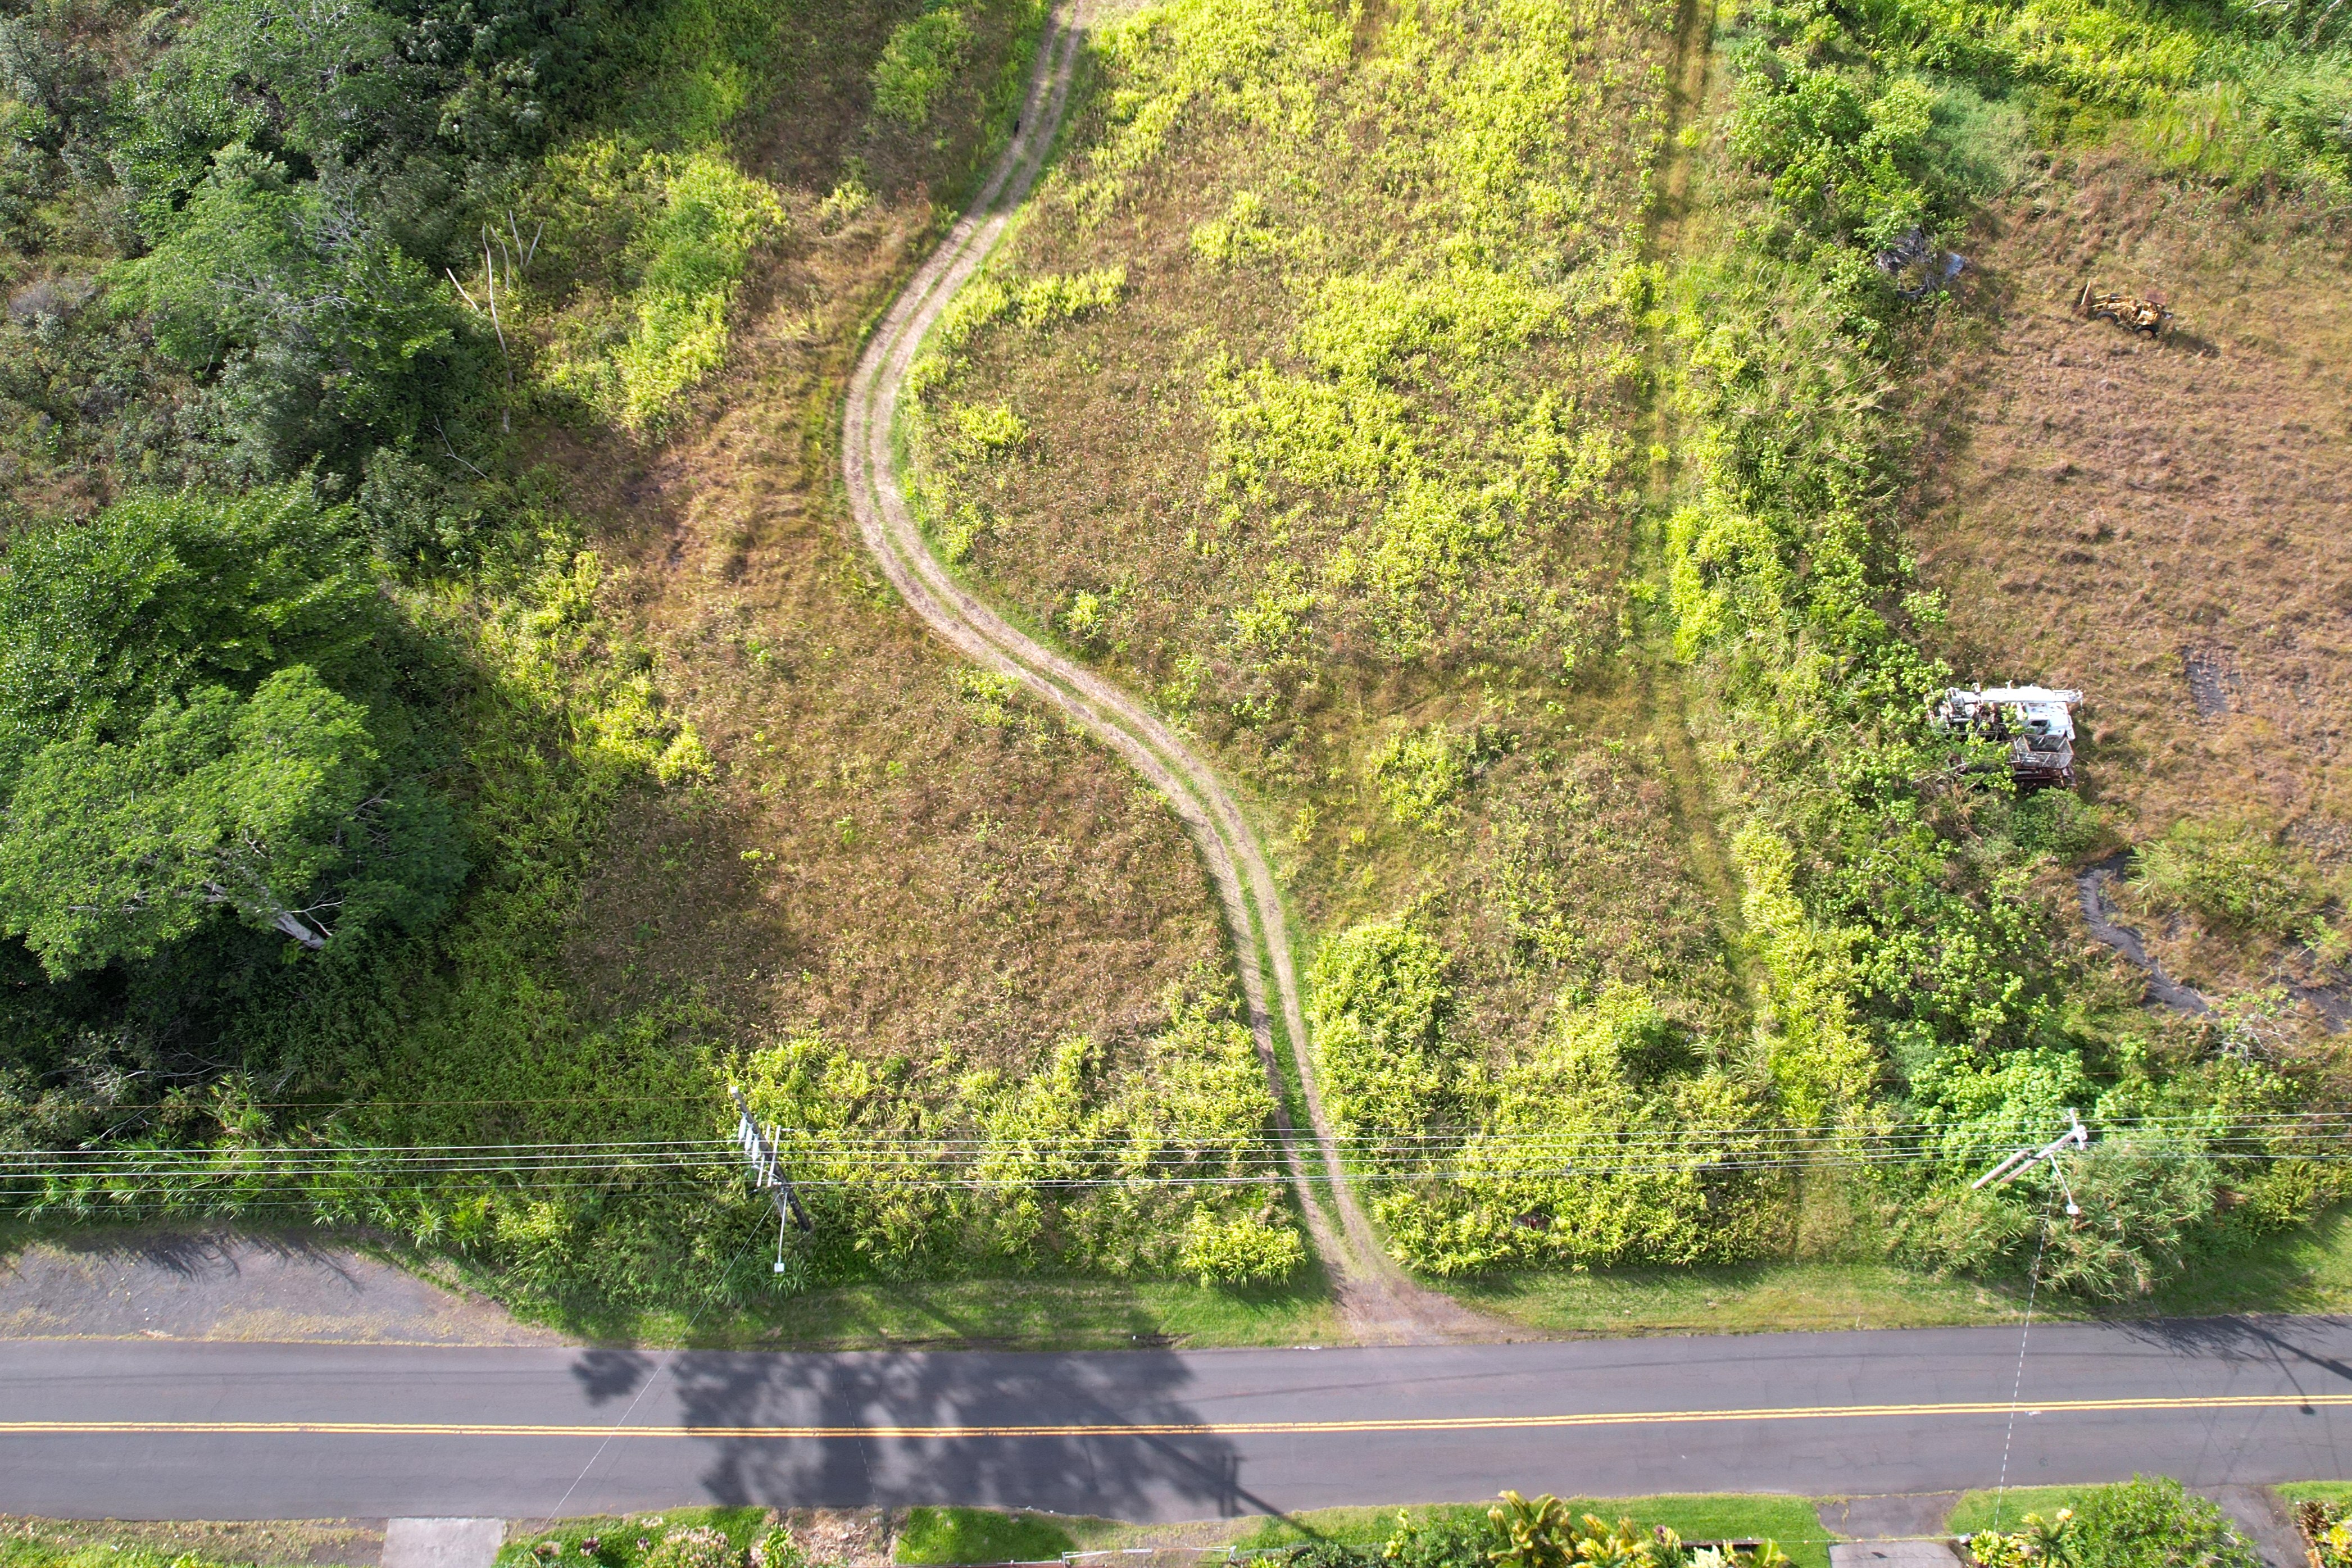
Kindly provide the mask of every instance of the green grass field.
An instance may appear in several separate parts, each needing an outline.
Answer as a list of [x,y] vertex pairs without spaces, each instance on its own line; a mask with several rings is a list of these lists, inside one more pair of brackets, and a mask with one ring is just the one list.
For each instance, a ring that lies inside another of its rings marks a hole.
[[1203,1287],[1193,1282],[1040,1278],[877,1281],[829,1288],[697,1317],[677,1310],[565,1321],[551,1313],[548,1320],[593,1338],[644,1343],[814,1350],[841,1350],[934,1345],[1033,1350],[1131,1349],[1162,1345],[1249,1346],[1346,1343],[1335,1304],[1318,1278],[1282,1287]]
[[2086,1486],[2011,1487],[2001,1492],[1982,1490],[1965,1492],[1946,1521],[1947,1533],[1958,1536],[1988,1530],[2015,1531],[2027,1513],[2051,1514],[2060,1509],[2078,1507],[2084,1495],[2097,1489]]
[[[1438,1284],[1468,1306],[1553,1334],[1750,1333],[1972,1325],[2016,1322],[2022,1310],[2022,1281],[1998,1285],[1946,1278],[1884,1262],[1765,1262],[1718,1268],[1528,1274]],[[2340,1207],[2265,1238],[2244,1251],[2194,1260],[2178,1278],[2143,1298],[2101,1305],[2044,1293],[2035,1302],[2036,1317],[2081,1320],[2148,1316],[2200,1316],[2256,1312],[2326,1313],[2352,1310],[2352,1212]]]
[[1076,1543],[1071,1533],[1058,1523],[1030,1514],[1009,1514],[977,1509],[920,1507],[911,1510],[896,1545],[893,1560],[901,1564],[929,1565],[1045,1561],[1075,1549]]

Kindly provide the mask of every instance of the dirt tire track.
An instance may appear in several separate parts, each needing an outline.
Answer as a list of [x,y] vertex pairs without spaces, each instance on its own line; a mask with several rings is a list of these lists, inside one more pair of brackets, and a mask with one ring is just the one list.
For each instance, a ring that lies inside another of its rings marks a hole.
[[[976,663],[1021,682],[1112,747],[1165,796],[1197,847],[1218,891],[1258,1051],[1273,1089],[1290,1180],[1310,1235],[1356,1337],[1367,1343],[1445,1343],[1498,1338],[1496,1327],[1409,1280],[1386,1256],[1347,1178],[1307,1054],[1305,1025],[1281,897],[1252,828],[1213,770],[1156,716],[1114,685],[1036,643],[962,587],[932,554],[912,516],[896,470],[893,436],[899,393],[927,330],[989,253],[1039,173],[1063,120],[1083,35],[1087,0],[1058,0],[1039,48],[1016,135],[964,215],[896,299],[857,362],[844,421],[844,475],[862,543],[888,580],[934,633]],[[1268,1000],[1269,966],[1321,1170],[1309,1169],[1291,1124]],[[1323,1183],[1341,1223],[1337,1233],[1314,1188]]]
[[[1664,592],[1641,617],[1640,678],[1653,732],[1665,753],[1675,818],[1685,836],[1692,869],[1715,903],[1725,952],[1749,1021],[1759,1016],[1759,983],[1748,955],[1741,878],[1723,841],[1717,797],[1692,735],[1690,688],[1675,653]],[[1712,51],[1717,0],[1679,0],[1675,27],[1669,95],[1655,189],[1640,254],[1649,263],[1673,267],[1683,249],[1695,152],[1682,141],[1684,129],[1700,121],[1712,84]],[[1681,434],[1667,381],[1671,330],[1662,328],[1651,331],[1646,353],[1652,374],[1649,440],[1653,449],[1669,454],[1664,464],[1653,464],[1646,486],[1652,516],[1633,540],[1630,573],[1667,588],[1665,527],[1677,498]]]

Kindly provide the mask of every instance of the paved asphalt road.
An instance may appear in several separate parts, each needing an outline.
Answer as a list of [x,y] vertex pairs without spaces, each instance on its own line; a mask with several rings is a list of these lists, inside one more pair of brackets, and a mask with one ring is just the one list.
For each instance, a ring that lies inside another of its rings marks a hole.
[[[2015,1330],[1932,1330],[1427,1348],[1046,1354],[950,1353],[835,1355],[70,1340],[0,1342],[0,1511],[66,1516],[241,1518],[468,1514],[532,1517],[721,1501],[772,1504],[974,1503],[1167,1520],[1333,1505],[1486,1498],[1503,1487],[1591,1494],[1744,1490],[1855,1494],[1990,1486],[2000,1473],[2020,1342]],[[2013,1484],[2119,1479],[2140,1469],[2201,1485],[2352,1476],[2352,1319],[2263,1319],[2035,1329],[2008,1473]]]

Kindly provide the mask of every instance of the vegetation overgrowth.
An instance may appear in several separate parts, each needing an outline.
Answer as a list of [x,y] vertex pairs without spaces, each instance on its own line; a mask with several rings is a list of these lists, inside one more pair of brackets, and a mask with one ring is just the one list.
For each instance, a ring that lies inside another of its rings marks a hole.
[[[614,824],[664,812],[695,840],[726,840],[742,775],[772,771],[768,736],[707,735],[677,700],[681,665],[635,611],[646,596],[629,536],[590,516],[584,442],[633,460],[698,424],[785,246],[830,246],[880,272],[943,213],[1009,130],[1043,11],[1025,0],[754,7],[683,0],[583,6],[278,13],[223,0],[144,23],[120,6],[71,4],[6,14],[5,324],[0,324],[0,1144],[107,1152],[107,1174],[61,1162],[5,1197],[38,1223],[234,1217],[355,1227],[443,1256],[509,1299],[582,1320],[712,1309],[843,1279],[1043,1270],[1265,1281],[1304,1261],[1276,1183],[1223,1179],[1271,1108],[1222,976],[1176,937],[1109,1039],[1065,1019],[1035,1052],[992,1049],[1013,976],[978,986],[919,1061],[798,1019],[756,1028],[701,982],[614,1006],[577,958],[591,897],[627,851]],[[781,1278],[766,1267],[772,1218],[715,1150],[731,1124],[730,1080],[793,1133],[820,1237]],[[406,1157],[409,1146],[607,1144],[618,1138],[712,1145],[698,1165],[621,1157],[583,1176],[492,1159],[460,1176]],[[1032,777],[1100,766],[1006,694],[972,690],[937,707]],[[1021,927],[1038,879],[988,859],[1036,852],[1039,834],[981,820],[967,847],[1004,892],[974,914]],[[873,1145],[948,1139],[977,1151],[977,1186],[874,1179]],[[770,679],[837,653],[734,629],[726,644]],[[797,333],[848,340],[864,302],[811,289]],[[856,803],[907,764],[859,757],[810,791]],[[846,852],[861,830],[837,809],[827,833]],[[756,877],[776,856],[753,847],[733,874]],[[1087,886],[1093,919],[1128,912]]]
[[[1670,127],[1665,16],[1634,6],[1488,20],[1439,3],[1338,11],[1267,4],[1153,9],[1112,29],[1071,152],[929,345],[908,430],[923,512],[940,549],[1066,646],[1148,690],[1257,786],[1318,939],[1308,967],[1310,1055],[1397,1257],[1442,1276],[1874,1252],[1935,1270],[2006,1277],[2039,1258],[2043,1286],[2091,1301],[2138,1298],[2317,1211],[2339,1186],[2300,1110],[2335,1103],[2325,1049],[2280,1030],[2155,1017],[2070,934],[2058,870],[2115,842],[2101,812],[2071,794],[1979,788],[1925,716],[1949,674],[1919,644],[1942,612],[1905,554],[1906,373],[1946,298],[1948,243],[2053,141],[2116,138],[2202,177],[2290,182],[2302,202],[2332,200],[2341,148],[2260,104],[2320,103],[2347,56],[2332,16],[2284,9],[1753,5],[1717,12],[1723,88]],[[2145,857],[2144,894],[2323,942],[2332,895],[2268,840],[2226,828],[2179,830]],[[2071,1108],[2109,1132],[2068,1170],[2080,1217],[2061,1219],[2048,1170],[1985,1194],[1967,1183],[2011,1149],[2063,1129]],[[1664,158],[1696,164],[1677,256],[1644,249]],[[2224,98],[2242,108],[2192,156],[2178,127]],[[1687,727],[1706,778],[1672,781],[1671,731]]]
[[[1948,675],[1910,638],[1941,611],[1910,579],[1897,498],[1909,444],[1899,386],[1917,317],[1938,303],[1904,267],[1963,223],[1985,168],[2024,151],[2017,124],[2078,124],[2087,103],[2146,107],[1990,50],[1965,53],[1958,19],[1767,5],[1744,8],[1726,41],[1738,79],[1723,128],[1725,229],[1675,281],[1666,312],[1687,471],[1664,537],[1674,636],[1705,693],[1694,726],[1743,822],[1732,841],[1777,1047],[1769,1058],[1780,1105],[1801,1122],[1860,1131],[1905,1113],[1945,1157],[1881,1179],[1898,1249],[1934,1265],[1981,1270],[2036,1255],[2048,1225],[2043,1282],[2096,1299],[2147,1293],[2202,1250],[2229,1253],[2310,1211],[2337,1189],[2285,1114],[2331,1094],[2325,1050],[2281,1050],[2216,1021],[2199,1029],[2133,1008],[2071,944],[2046,873],[2100,845],[2098,813],[2063,791],[2017,797],[1961,785],[1921,714]],[[2069,1106],[2120,1130],[2071,1166],[2081,1219],[2050,1226],[2042,1189],[1973,1194],[1949,1183],[2063,1120]],[[2073,52],[2120,65],[2143,40],[2110,35],[2093,47],[2084,12]],[[2193,882],[2201,847],[2156,856],[2158,880]],[[2238,876],[2242,897],[2279,902],[2260,878]],[[2279,1129],[2233,1143],[2215,1134],[2248,1123]],[[2250,38],[2273,24],[2252,13],[2236,25]]]
[[[1404,1568],[1572,1568],[1579,1563],[1614,1563],[1632,1568],[1822,1568],[1828,1561],[1828,1538],[1802,1500],[1698,1496],[1632,1499],[1641,1516],[1619,1511],[1605,1518],[1590,1504],[1548,1494],[1530,1500],[1507,1490],[1495,1505],[1443,1505],[1415,1510],[1330,1510],[1313,1523],[1287,1517],[1268,1521],[1236,1543],[1299,1568],[1361,1568],[1370,1563],[1401,1564]],[[1769,1533],[1777,1526],[1792,1526],[1793,1555]],[[1687,1538],[1677,1523],[1694,1527]]]
[[2196,1561],[2218,1568],[2254,1568],[2265,1560],[2217,1504],[2168,1478],[2136,1476],[2126,1483],[2065,1490],[2063,1505],[2053,1505],[2052,1496],[2062,1489],[2031,1489],[2037,1497],[1972,1493],[1963,1498],[1947,1528],[1963,1536],[1970,1556],[1980,1568],[2027,1568],[2033,1564],[2065,1563],[2076,1568],[2154,1568],[2158,1565]]
[[[1673,73],[1708,43],[1657,5],[1168,0],[1100,30],[1065,154],[918,362],[907,416],[919,507],[941,554],[1194,730],[1256,790],[1311,931],[1308,1057],[1396,1255],[1443,1277],[1868,1253],[2104,1300],[2139,1296],[2283,1232],[2340,1194],[2299,1112],[2335,1102],[2326,1056],[2268,1014],[2159,1019],[2068,936],[2058,871],[2114,842],[2095,806],[1974,786],[1923,716],[1946,673],[1919,645],[1943,610],[1906,559],[1904,379],[1943,297],[1945,244],[2043,147],[2101,137],[2191,176],[2325,203],[2351,177],[2352,47],[2332,5],[1767,0],[1717,12],[1723,91],[1678,106]],[[292,1215],[395,1232],[527,1300],[675,1309],[862,1279],[1069,1272],[1262,1287],[1307,1271],[1301,1234],[1257,1145],[1275,1109],[1214,956],[1156,977],[1157,1008],[993,1041],[990,1009],[887,1052],[779,1006],[753,1030],[726,988],[580,978],[583,902],[632,852],[615,821],[665,823],[650,858],[703,867],[725,841],[752,897],[783,904],[815,873],[729,835],[777,789],[827,803],[810,860],[881,831],[867,790],[928,791],[896,757],[763,775],[768,730],[709,731],[675,698],[697,647],[774,686],[824,685],[836,648],[791,650],[715,612],[666,641],[630,614],[648,595],[583,518],[565,455],[605,441],[639,454],[709,426],[747,318],[780,308],[782,249],[867,231],[902,197],[931,225],[1008,127],[1042,13],[1027,0],[761,8],[713,0],[321,12],[311,21],[220,0],[147,23],[97,0],[58,0],[4,16],[0,518],[0,1142],[197,1154],[194,1175],[50,1176],[11,1199],[37,1217]],[[425,1177],[387,1152],[412,1144],[715,1139],[731,1080],[776,1124],[819,1230],[772,1275],[766,1215],[723,1171],[622,1164],[577,1186],[503,1170]],[[2178,826],[2142,853],[2134,896],[2343,956],[2339,893],[2259,825]],[[1008,683],[964,672],[940,722],[1013,768],[1080,765]],[[1966,1180],[2075,1109],[2112,1134],[2068,1167],[2079,1219],[2059,1221],[2046,1173],[1988,1194]],[[762,119],[799,75],[847,79],[853,109],[820,150]],[[1018,863],[985,815],[966,830],[990,901]],[[1694,169],[1677,255],[1656,249],[1670,159]],[[867,295],[824,312],[814,284],[804,333],[849,341]],[[814,995],[793,950],[755,960]],[[317,1151],[298,1181],[270,1152]]]

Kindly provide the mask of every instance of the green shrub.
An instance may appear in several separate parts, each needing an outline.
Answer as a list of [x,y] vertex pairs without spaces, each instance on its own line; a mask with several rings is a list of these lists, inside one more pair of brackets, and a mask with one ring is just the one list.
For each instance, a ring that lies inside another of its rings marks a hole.
[[2085,802],[2071,789],[2043,789],[2020,800],[2012,809],[2011,832],[2020,850],[2030,855],[2047,855],[2064,862],[2095,847],[2107,832],[2104,811]]
[[991,455],[1014,448],[1027,439],[1030,429],[1024,421],[1006,404],[981,406],[959,404],[950,412],[954,432],[977,454]]
[[1932,115],[1933,95],[1921,81],[1898,77],[1873,98],[1841,72],[1786,60],[1778,77],[1759,70],[1743,77],[1729,129],[1733,153],[1770,175],[1774,197],[1790,212],[1822,234],[1878,248],[1932,221],[1928,194],[1916,177]]
[[1326,941],[1307,975],[1309,1027],[1326,1106],[1338,1132],[1348,1137],[1399,1137],[1436,1130],[1452,1113],[1467,1053],[1448,1030],[1453,998],[1446,976],[1451,958],[1440,946],[1403,919],[1358,925]]
[[2213,1214],[2217,1185],[2213,1164],[2193,1146],[2133,1140],[2100,1143],[2068,1165],[2068,1176],[2081,1216],[2056,1215],[2042,1278],[2051,1289],[2098,1300],[2119,1300],[2147,1294],[2177,1275],[2184,1265],[2192,1231]]
[[961,68],[973,37],[971,26],[955,0],[928,0],[923,13],[895,28],[872,72],[873,109],[877,117],[919,127],[929,120],[945,89]]
[[1123,264],[1067,275],[1044,275],[1025,279],[1012,297],[1013,309],[1023,327],[1033,328],[1076,319],[1109,309],[1116,305],[1126,286],[1128,274]]
[[2132,883],[2155,908],[2188,910],[2252,931],[2283,936],[2302,924],[2316,908],[2320,900],[2304,867],[2274,833],[2243,818],[2200,821],[2183,821],[2139,849]]
[[608,301],[586,295],[558,320],[557,339],[542,372],[549,385],[584,402],[602,416],[635,432],[658,432],[680,397],[724,362],[730,309],[753,252],[784,224],[782,204],[770,185],[740,172],[719,151],[705,150],[676,154],[631,152],[613,139],[584,141],[550,162],[549,190],[541,198],[552,213],[556,245],[580,245],[605,233],[616,216],[625,220],[624,289]]
[[747,1568],[807,1568],[806,1554],[787,1525],[777,1525],[768,1530],[750,1548],[747,1558]]
[[1499,1542],[1490,1522],[1454,1517],[1432,1518],[1417,1521],[1400,1510],[1396,1528],[1384,1543],[1379,1560],[1391,1568],[1490,1568],[1492,1549]]
[[643,1568],[740,1568],[741,1556],[724,1531],[709,1526],[696,1526],[671,1531],[656,1543],[643,1559]]
[[[2218,1185],[2215,1163],[2195,1145],[2118,1138],[2066,1159],[2066,1179],[2082,1213],[2068,1217],[2048,1175],[2039,1173],[2011,1186],[1979,1192],[1958,1186],[1903,1198],[1895,1227],[1902,1249],[1930,1266],[1967,1274],[2021,1272],[2039,1257],[2041,1288],[2093,1301],[2121,1301],[2149,1294],[2179,1275],[2189,1261],[2199,1236],[2215,1218]],[[1961,1170],[1987,1168],[2005,1149],[1990,1148]],[[2011,1147],[2043,1142],[2044,1131],[2016,1138]]]
[[[1386,1193],[1374,1205],[1398,1254],[1416,1268],[1451,1276],[1531,1266],[1599,1267],[1634,1263],[1681,1264],[1736,1258],[1760,1242],[1764,1184],[1706,1167],[1753,1145],[1764,1111],[1740,1085],[1716,1072],[1690,1072],[1695,1061],[1683,1034],[1643,992],[1621,986],[1585,1007],[1562,1007],[1557,1032],[1529,1058],[1504,1068],[1489,1090],[1492,1106],[1458,1163],[1477,1174]],[[1685,1150],[1662,1155],[1688,1127],[1706,1129]]]
[[2070,1542],[2076,1568],[2261,1568],[2263,1558],[2239,1533],[2218,1504],[2168,1478],[2135,1476],[2130,1482],[2093,1490],[2076,1507]]
[[1271,1223],[1255,1215],[1220,1215],[1206,1207],[1195,1209],[1186,1225],[1177,1267],[1204,1285],[1269,1284],[1286,1281],[1306,1263],[1306,1249],[1297,1229],[1290,1225]]
[[1391,736],[1372,755],[1371,770],[1380,786],[1382,799],[1399,822],[1428,828],[1443,828],[1460,816],[1452,800],[1470,778],[1473,748],[1454,732],[1439,725],[1424,730],[1403,731]]

